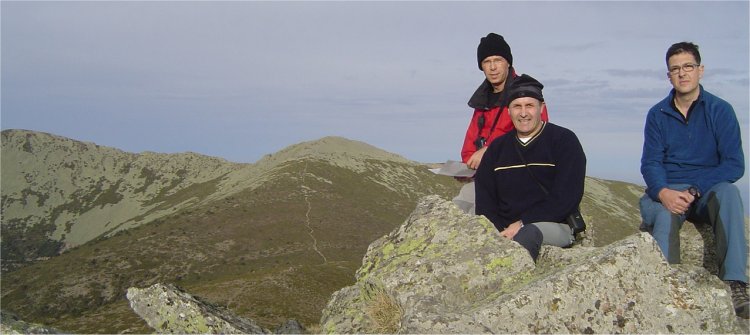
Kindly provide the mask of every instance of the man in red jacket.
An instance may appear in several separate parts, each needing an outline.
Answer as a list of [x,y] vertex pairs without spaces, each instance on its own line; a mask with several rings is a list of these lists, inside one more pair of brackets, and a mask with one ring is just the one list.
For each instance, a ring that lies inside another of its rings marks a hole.
[[[468,105],[475,109],[467,130],[461,153],[462,160],[470,168],[476,170],[489,144],[495,139],[514,129],[511,119],[508,113],[508,103],[505,90],[515,79],[517,75],[512,65],[513,59],[510,47],[501,35],[490,33],[485,37],[481,38],[477,50],[477,58],[479,69],[483,71],[485,79],[480,85],[468,101]],[[474,182],[469,182],[461,191],[454,201],[460,208],[469,213],[474,213]],[[542,111],[542,121],[548,121],[546,105]]]

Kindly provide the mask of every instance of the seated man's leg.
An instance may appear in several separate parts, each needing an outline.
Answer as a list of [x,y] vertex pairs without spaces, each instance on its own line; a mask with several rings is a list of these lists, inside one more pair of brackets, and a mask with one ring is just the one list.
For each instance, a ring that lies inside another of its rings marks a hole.
[[716,241],[717,255],[720,267],[719,272],[719,277],[724,280],[735,280],[747,283],[748,277],[746,272],[748,251],[748,247],[745,232],[745,225],[743,203],[738,189],[734,184],[726,183],[719,183],[706,192],[699,200],[696,207],[695,217],[701,221],[707,222],[712,225]]
[[535,262],[537,259],[542,245],[552,245],[560,247],[566,247],[572,244],[574,237],[570,228],[567,224],[551,222],[539,222],[523,226],[513,239],[528,250]]
[[538,222],[531,224],[538,228],[542,232],[543,238],[542,245],[551,245],[559,247],[567,247],[571,245],[575,239],[575,238],[569,225],[564,223],[548,222]]
[[526,249],[530,254],[535,263],[537,259],[541,248],[543,237],[542,232],[535,225],[532,224],[528,225],[524,225],[516,234],[513,239]]
[[718,276],[730,286],[736,314],[741,317],[746,319],[750,318],[750,298],[748,298],[747,287],[748,277],[746,272],[748,249],[745,233],[744,212],[742,200],[739,191],[735,185],[728,183],[719,183],[706,192],[697,204],[695,215],[697,219],[707,221],[713,226],[714,234],[716,241],[717,255],[720,267]]
[[684,215],[674,215],[659,202],[652,200],[648,195],[644,195],[640,201],[640,209],[643,222],[642,227],[646,229],[653,236],[660,248],[666,260],[671,264],[680,263],[680,243],[679,232],[685,219]]

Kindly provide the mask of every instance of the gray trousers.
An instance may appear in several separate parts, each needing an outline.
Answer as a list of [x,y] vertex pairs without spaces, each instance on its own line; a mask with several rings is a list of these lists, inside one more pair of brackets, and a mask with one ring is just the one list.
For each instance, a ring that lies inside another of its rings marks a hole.
[[543,238],[542,245],[550,245],[560,247],[566,247],[571,245],[576,240],[569,225],[565,223],[547,222],[537,222],[531,224],[538,228],[542,233]]
[[[672,214],[659,202],[652,200],[647,194],[640,199],[640,208],[643,221],[641,229],[650,232],[658,244],[667,261],[671,263],[680,263],[680,243],[679,232],[685,220],[688,219],[711,224],[716,242],[716,251],[720,267],[719,272],[719,277],[724,280],[735,280],[748,282],[748,276],[746,272],[748,257],[748,243],[745,235],[744,204],[737,186],[730,183],[723,182],[715,185],[703,194],[690,208],[687,214],[680,215]],[[687,189],[690,185],[684,184],[674,184],[667,186],[671,189],[680,190]]]
[[572,244],[574,237],[570,228],[567,224],[552,222],[537,222],[531,224],[525,225],[518,231],[513,240],[517,242],[527,250],[535,262],[536,262],[542,245],[551,245],[561,247],[566,247]]
[[451,200],[463,211],[468,214],[475,214],[475,187],[474,180],[464,185],[461,189],[458,195]]

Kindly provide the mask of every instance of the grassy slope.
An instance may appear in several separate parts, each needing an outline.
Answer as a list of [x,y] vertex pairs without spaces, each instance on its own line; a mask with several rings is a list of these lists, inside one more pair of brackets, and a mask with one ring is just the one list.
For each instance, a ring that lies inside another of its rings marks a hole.
[[[24,319],[77,333],[149,332],[150,330],[128,307],[124,295],[128,287],[149,285],[156,282],[176,283],[196,295],[271,328],[288,318],[295,318],[308,325],[317,323],[321,311],[332,292],[353,282],[353,276],[369,243],[402,223],[413,208],[417,198],[428,193],[436,193],[448,197],[456,192],[457,185],[450,178],[435,176],[417,167],[394,163],[372,162],[368,171],[360,173],[314,161],[297,161],[275,170],[273,178],[259,188],[241,192],[208,205],[185,211],[111,237],[86,244],[58,257],[3,275],[2,308],[14,311]],[[404,188],[414,190],[409,194],[396,192],[382,184],[383,171],[399,172],[389,176],[403,183]],[[313,231],[321,255],[314,251],[310,227]]]
[[643,187],[627,183],[586,177],[585,190],[581,206],[581,210],[588,225],[587,235],[592,239],[592,246],[604,246],[637,232],[641,221],[639,206],[639,199],[643,194]]

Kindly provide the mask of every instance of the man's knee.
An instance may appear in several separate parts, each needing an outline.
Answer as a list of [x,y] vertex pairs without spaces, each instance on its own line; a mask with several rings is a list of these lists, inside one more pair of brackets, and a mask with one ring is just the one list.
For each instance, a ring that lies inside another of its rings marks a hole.
[[527,250],[530,254],[533,260],[536,262],[540,251],[543,239],[543,235],[539,228],[534,225],[526,225],[518,231],[513,240],[517,242]]
[[668,210],[659,202],[654,201],[646,195],[640,200],[640,206],[643,222],[641,226],[641,230],[649,232],[657,242],[666,260],[670,263],[680,263],[680,241],[679,232],[683,221],[681,217],[673,214]]
[[723,182],[716,185],[709,190],[709,196],[714,196],[720,203],[725,202],[741,202],[741,196],[738,188],[735,184]]
[[738,187],[731,183],[724,182],[715,185],[703,196],[706,198],[701,200],[698,206],[697,215],[698,219],[706,221],[715,227],[719,225],[730,226],[744,227],[744,205]]

